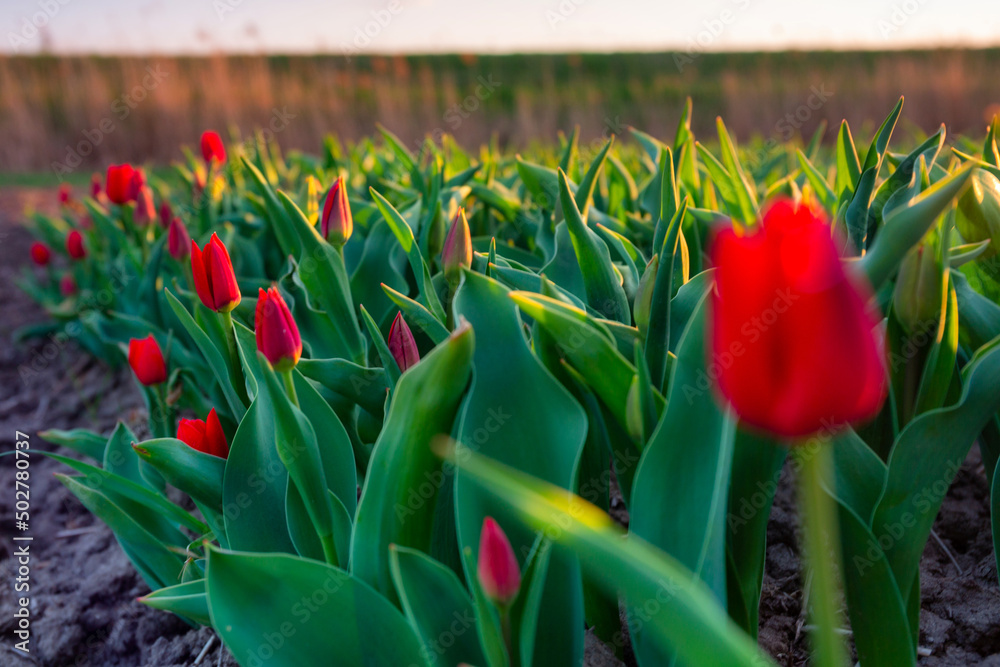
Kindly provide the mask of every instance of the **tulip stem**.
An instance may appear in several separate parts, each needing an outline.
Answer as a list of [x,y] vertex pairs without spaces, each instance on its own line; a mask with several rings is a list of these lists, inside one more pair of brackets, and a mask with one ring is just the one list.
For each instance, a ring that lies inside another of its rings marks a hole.
[[169,437],[172,435],[172,419],[167,401],[166,390],[166,382],[162,382],[156,385],[152,393],[155,397],[157,405],[153,406],[152,414],[150,416],[150,429],[154,437],[158,438]]
[[281,372],[287,393],[292,403],[299,408],[299,404],[294,384],[293,369],[289,369]]
[[838,522],[832,498],[823,490],[823,483],[831,483],[832,460],[827,446],[816,448],[799,448],[795,450],[799,464],[799,500],[802,513],[802,539],[807,571],[811,576],[809,613],[814,630],[810,637],[815,663],[819,667],[842,667],[848,663],[845,646],[837,631],[839,627],[839,599],[836,581],[840,570]]
[[226,332],[227,349],[230,361],[230,379],[240,399],[245,405],[249,403],[249,399],[246,390],[246,384],[237,347],[236,335],[231,312],[228,311],[220,312]]

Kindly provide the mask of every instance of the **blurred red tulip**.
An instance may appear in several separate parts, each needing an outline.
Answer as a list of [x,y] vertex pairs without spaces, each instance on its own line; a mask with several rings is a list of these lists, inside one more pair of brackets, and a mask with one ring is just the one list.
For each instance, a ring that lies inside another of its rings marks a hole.
[[326,195],[321,221],[321,227],[322,235],[332,244],[339,247],[343,246],[351,236],[353,229],[353,221],[344,180],[341,175],[335,182]]
[[216,412],[213,407],[208,414],[206,420],[196,419],[181,419],[178,426],[176,437],[194,449],[201,452],[226,459],[229,452],[229,445]]
[[765,214],[760,229],[742,237],[729,228],[718,235],[711,250],[717,274],[712,301],[710,374],[717,374],[719,390],[744,422],[782,437],[799,438],[826,428],[871,418],[879,411],[886,393],[886,379],[881,338],[877,333],[878,318],[868,308],[872,289],[845,272],[828,224],[805,206],[795,207],[790,201],[778,201]]
[[417,363],[420,359],[419,351],[412,333],[405,321],[400,311],[395,318],[390,328],[387,343],[390,352],[397,363],[401,371],[405,371]]
[[45,266],[49,263],[51,255],[49,247],[45,244],[41,242],[34,242],[30,248],[30,255],[33,262],[39,266]]
[[67,183],[63,183],[59,185],[58,193],[58,197],[60,204],[65,205],[70,203],[71,199],[71,186]]
[[60,293],[65,297],[71,296],[77,292],[77,284],[72,274],[66,273],[60,278]]
[[134,219],[136,223],[142,226],[148,225],[158,216],[154,205],[152,189],[147,186],[142,186],[138,191],[135,198],[136,204]]
[[91,179],[90,193],[92,198],[96,200],[100,198],[102,191],[101,175],[97,173],[93,173]]
[[163,200],[160,205],[158,211],[160,225],[164,228],[168,228],[174,216],[173,215],[172,208],[167,200]]
[[74,229],[69,232],[66,241],[66,248],[69,255],[75,259],[82,259],[86,257],[86,251],[82,235],[79,231]]
[[110,165],[107,170],[106,187],[107,196],[111,202],[119,205],[123,205],[132,200],[132,182],[135,171],[131,164]]
[[241,296],[231,260],[226,247],[214,232],[202,251],[194,241],[191,242],[191,262],[196,291],[205,306],[217,312],[229,312],[239,304]]
[[226,159],[226,150],[223,141],[218,133],[214,131],[208,130],[203,133],[200,140],[202,154],[205,162],[210,163],[214,160],[220,164],[225,163]]
[[191,240],[186,227],[179,217],[174,217],[169,226],[168,231],[168,252],[176,261],[181,261],[189,256],[191,249]]
[[130,339],[128,358],[129,364],[140,383],[146,386],[158,384],[166,381],[167,377],[165,362],[159,345],[151,333],[150,335],[143,339]]
[[507,537],[496,521],[488,515],[484,520],[481,532],[478,555],[477,576],[483,591],[486,596],[501,606],[506,606],[515,598],[519,591],[521,583],[521,574],[517,559]]
[[302,352],[302,344],[298,328],[286,303],[277,288],[273,286],[266,291],[260,288],[255,315],[255,335],[258,349],[277,371],[289,370],[297,364]]

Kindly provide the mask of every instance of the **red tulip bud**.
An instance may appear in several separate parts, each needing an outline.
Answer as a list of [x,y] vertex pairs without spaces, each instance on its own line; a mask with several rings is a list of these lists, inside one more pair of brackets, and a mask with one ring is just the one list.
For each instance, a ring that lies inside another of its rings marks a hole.
[[206,420],[196,419],[181,419],[177,431],[177,438],[198,451],[225,459],[229,452],[229,445],[214,408],[212,408],[207,416]]
[[51,255],[49,247],[45,244],[41,242],[34,242],[30,248],[30,255],[33,262],[39,266],[45,266],[49,263]]
[[70,203],[71,199],[71,189],[69,183],[62,183],[59,187],[58,192],[58,196],[60,204],[65,205]]
[[69,232],[66,241],[66,248],[69,255],[74,259],[82,259],[86,257],[86,251],[82,235],[79,231],[74,229]]
[[102,191],[101,176],[97,173],[93,173],[91,180],[90,193],[92,198],[99,199]]
[[191,240],[186,227],[179,217],[174,217],[170,223],[168,230],[168,252],[176,261],[181,261],[189,256],[191,248]]
[[230,257],[226,248],[214,232],[202,251],[194,241],[191,242],[191,262],[196,291],[205,306],[217,312],[229,312],[239,304],[241,296]]
[[140,196],[147,183],[144,171],[140,168],[134,168],[128,187],[128,201],[136,201]]
[[205,162],[211,163],[214,160],[221,164],[226,162],[226,151],[225,146],[220,136],[217,132],[209,130],[204,132],[201,137],[201,151]]
[[145,226],[153,221],[157,215],[153,200],[153,196],[151,188],[147,186],[144,186],[139,189],[135,198],[136,202],[136,208],[134,218],[137,224]]
[[298,328],[286,303],[276,287],[272,286],[266,291],[260,288],[255,315],[255,335],[258,349],[277,371],[285,371],[295,367],[301,355],[302,344]]
[[332,244],[338,247],[343,246],[351,236],[353,229],[353,220],[343,177],[341,175],[335,182],[328,192],[325,201],[321,222],[321,230],[324,237]]
[[410,329],[404,319],[400,311],[395,318],[390,328],[387,344],[390,352],[397,363],[401,371],[405,371],[419,361],[420,357],[415,340]]
[[107,171],[107,177],[106,190],[109,201],[122,206],[132,199],[132,182],[135,170],[131,165],[126,163],[121,165],[110,165]]
[[158,208],[159,222],[162,228],[168,228],[174,216],[173,215],[172,209],[168,201],[163,200]]
[[72,274],[66,272],[60,280],[60,293],[65,297],[69,297],[76,293],[77,289],[77,284]]
[[473,255],[470,230],[465,214],[464,208],[460,208],[453,220],[442,250],[442,263],[445,276],[450,284],[457,284],[460,279],[462,267],[471,267]]
[[884,401],[886,388],[882,343],[875,330],[879,320],[867,309],[871,288],[845,272],[828,224],[803,205],[796,208],[790,201],[778,201],[765,213],[760,230],[742,237],[729,228],[718,235],[711,250],[717,274],[711,305],[710,364],[719,369],[718,388],[744,422],[783,437],[800,438],[837,424],[862,421],[876,415]]
[[502,607],[508,605],[518,594],[521,582],[521,574],[517,559],[506,535],[494,519],[488,515],[484,520],[481,532],[479,547],[477,574],[479,582],[486,596]]
[[143,339],[130,339],[129,346],[128,361],[139,382],[146,386],[158,384],[166,381],[167,377],[165,362],[159,345],[151,333],[149,336]]

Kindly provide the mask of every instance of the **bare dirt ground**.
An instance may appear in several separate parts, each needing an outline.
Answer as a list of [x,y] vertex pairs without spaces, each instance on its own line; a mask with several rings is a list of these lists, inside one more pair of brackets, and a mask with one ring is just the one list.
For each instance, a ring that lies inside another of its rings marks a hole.
[[[147,608],[134,600],[148,591],[107,528],[94,518],[52,475],[67,470],[62,465],[36,454],[31,459],[31,575],[31,652],[28,657],[12,650],[14,595],[10,587],[16,572],[13,551],[13,466],[9,456],[0,460],[0,583],[0,665],[157,667],[236,664],[209,628],[193,629],[173,616]],[[83,427],[109,434],[119,418],[136,427],[144,421],[142,400],[127,369],[109,369],[73,345],[49,338],[13,345],[11,335],[19,326],[44,321],[45,315],[13,282],[28,261],[29,233],[17,224],[26,203],[52,208],[55,197],[50,190],[0,190],[0,431],[7,450],[17,431],[29,434],[32,449],[53,449],[38,437],[39,430]],[[952,557],[932,539],[922,560],[921,666],[1000,665],[1000,595],[991,538],[987,483],[975,447],[947,496],[934,528]],[[807,637],[801,607],[801,588],[792,479],[783,477],[768,528],[768,551],[761,608],[760,643],[782,666],[807,664]],[[587,665],[620,665],[599,642],[588,640]]]

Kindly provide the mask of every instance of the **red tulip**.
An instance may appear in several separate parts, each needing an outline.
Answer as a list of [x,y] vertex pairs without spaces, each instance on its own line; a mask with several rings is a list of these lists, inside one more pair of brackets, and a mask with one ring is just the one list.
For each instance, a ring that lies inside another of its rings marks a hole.
[[59,185],[58,193],[59,203],[65,205],[71,202],[71,186],[67,183],[63,183]]
[[464,209],[460,208],[453,220],[442,249],[442,263],[445,276],[449,283],[457,284],[461,276],[461,267],[470,267],[472,262],[473,254],[470,231]]
[[123,205],[132,200],[132,181],[135,170],[131,165],[127,164],[109,166],[107,171],[106,186],[107,195],[110,201],[119,205]]
[[339,247],[344,245],[351,236],[353,229],[353,220],[343,177],[341,175],[335,182],[326,195],[321,222],[321,230],[324,237],[332,244]]
[[802,437],[833,425],[861,421],[876,415],[884,401],[886,386],[882,342],[875,329],[879,321],[867,306],[872,289],[844,271],[829,225],[804,206],[795,207],[790,201],[778,201],[766,212],[760,230],[743,237],[728,229],[717,236],[711,251],[717,279],[712,301],[710,376],[717,376],[718,389],[744,422],[786,438]]
[[485,595],[499,605],[504,606],[510,603],[517,595],[521,582],[521,574],[517,559],[506,535],[494,519],[488,516],[484,519],[481,532],[478,557],[477,577]]
[[72,274],[66,272],[60,280],[60,293],[65,297],[69,297],[76,293],[77,289],[77,284]]
[[412,333],[400,311],[395,318],[390,328],[387,343],[390,352],[397,363],[401,371],[405,371],[417,363],[421,359]]
[[157,214],[154,204],[152,189],[146,185],[139,188],[135,197],[136,205],[134,219],[137,224],[144,226],[150,223],[156,218]]
[[139,382],[146,386],[159,384],[166,381],[167,377],[165,362],[159,344],[151,334],[143,339],[130,339],[129,346],[128,361]]
[[143,168],[135,168],[129,181],[128,190],[128,199],[133,202],[139,198],[147,184],[146,177]]
[[69,255],[74,259],[82,259],[86,257],[86,251],[82,235],[79,231],[74,229],[69,232],[66,241],[66,248]]
[[91,180],[90,193],[92,198],[97,199],[100,197],[102,191],[101,178],[100,174],[93,172]]
[[226,459],[229,452],[229,445],[214,407],[208,414],[206,420],[196,419],[181,419],[178,426],[176,437],[194,449],[201,452]]
[[180,261],[184,260],[190,254],[191,246],[191,240],[186,227],[179,217],[174,217],[169,226],[168,231],[168,252],[175,260]]
[[33,262],[39,266],[45,266],[49,263],[51,255],[49,247],[45,244],[41,242],[34,242],[30,248],[30,255]]
[[161,202],[158,211],[160,225],[164,228],[168,228],[174,216],[173,215],[172,209],[168,201],[165,200]]
[[221,164],[226,162],[226,150],[223,141],[218,133],[214,131],[208,130],[203,133],[200,140],[202,154],[205,162],[211,163],[214,160]]
[[286,303],[276,287],[272,286],[266,291],[260,288],[255,315],[255,335],[258,349],[277,371],[289,370],[297,364],[302,352],[302,344],[298,328]]
[[226,248],[214,232],[202,251],[194,241],[191,242],[191,262],[196,291],[205,306],[217,312],[229,312],[239,304],[241,296],[230,257]]

